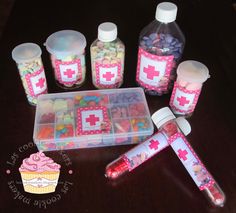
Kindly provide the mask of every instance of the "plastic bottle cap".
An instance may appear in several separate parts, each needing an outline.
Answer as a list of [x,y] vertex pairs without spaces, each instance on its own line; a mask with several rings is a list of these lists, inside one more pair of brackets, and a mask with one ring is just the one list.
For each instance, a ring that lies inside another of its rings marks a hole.
[[12,56],[13,60],[14,60],[18,63],[27,62],[31,61],[41,56],[42,52],[40,47],[37,44],[33,43],[24,43],[15,47],[12,51]]
[[157,127],[158,129],[165,123],[176,118],[174,114],[172,112],[169,107],[166,107],[162,108],[154,113],[151,117],[154,123]]
[[179,64],[177,71],[178,78],[191,83],[202,83],[204,82],[210,77],[208,68],[203,64],[197,61],[192,60],[188,60]]
[[179,118],[175,118],[177,119],[175,120],[178,126],[185,136],[187,136],[191,131],[191,127],[188,121],[183,117],[177,117]]
[[64,57],[75,54],[82,54],[86,46],[86,41],[85,37],[82,33],[72,30],[61,30],[63,31],[59,31],[52,34],[48,37],[44,45],[45,45],[48,52],[52,54],[57,56],[58,58],[63,57]]
[[155,15],[156,20],[157,20],[164,23],[168,23],[172,22],[176,20],[177,12],[177,6],[174,4],[170,2],[163,2],[159,4],[158,3],[156,10],[156,17]]
[[116,39],[117,37],[117,26],[113,23],[109,22],[105,22],[105,23],[100,24],[98,28],[98,39],[103,42],[110,42]]

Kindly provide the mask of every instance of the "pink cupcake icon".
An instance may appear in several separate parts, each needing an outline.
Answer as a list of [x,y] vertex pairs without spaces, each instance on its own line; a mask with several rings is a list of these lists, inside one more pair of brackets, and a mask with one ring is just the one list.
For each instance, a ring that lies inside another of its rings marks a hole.
[[60,173],[60,165],[54,162],[51,158],[47,157],[42,151],[35,153],[30,155],[30,157],[23,160],[22,164],[19,169],[21,176],[25,192],[27,192],[35,194],[45,194],[55,192],[55,191],[58,181]]

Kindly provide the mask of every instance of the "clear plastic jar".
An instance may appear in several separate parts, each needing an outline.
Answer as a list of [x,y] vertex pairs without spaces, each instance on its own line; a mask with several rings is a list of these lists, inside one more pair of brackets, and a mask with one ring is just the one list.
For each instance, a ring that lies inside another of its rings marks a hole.
[[185,43],[185,39],[183,34],[175,21],[177,13],[177,7],[174,3],[164,2],[159,4],[158,5],[156,11],[156,19],[143,29],[140,34],[139,41],[138,62],[137,64],[136,81],[140,86],[144,88],[145,92],[150,95],[157,95],[159,96],[170,92],[173,86],[173,84],[176,78],[176,69],[177,65],[181,58],[184,48]]
[[199,62],[191,60],[190,60],[180,63],[177,69],[177,79],[174,85],[174,89],[173,89],[170,101],[170,106],[173,112],[177,115],[185,116],[187,117],[191,116],[195,108],[198,101],[199,95],[200,95],[203,83],[209,78],[209,71],[207,67],[203,64]]
[[125,47],[123,43],[117,36],[117,27],[115,24],[108,22],[99,25],[98,30],[98,38],[92,43],[90,48],[91,56],[92,78],[94,86],[99,89],[110,88],[118,88],[122,85],[123,81],[124,65]]
[[37,103],[37,98],[40,94],[44,94],[47,93],[47,84],[43,65],[41,57],[42,52],[40,47],[36,44],[32,43],[24,43],[15,47],[12,52],[12,58],[16,61],[17,65],[22,82],[28,101],[31,105],[36,105]]
[[86,72],[85,59],[85,54],[86,40],[83,34],[79,32],[71,30],[65,30],[59,31],[54,33],[48,37],[45,44],[46,48],[51,55],[52,66],[54,70],[54,74],[57,85],[65,89],[74,89],[80,87],[84,83],[85,79]]

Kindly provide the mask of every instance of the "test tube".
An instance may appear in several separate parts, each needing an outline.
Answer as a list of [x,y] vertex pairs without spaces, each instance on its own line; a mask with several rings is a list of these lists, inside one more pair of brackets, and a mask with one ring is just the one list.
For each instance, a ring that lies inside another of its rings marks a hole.
[[[106,168],[106,172],[105,176],[110,179],[115,179],[128,172],[130,172],[143,163],[159,152],[165,148],[169,146],[168,139],[162,130],[160,130],[155,134],[151,137],[145,141],[124,154],[114,161],[109,164]],[[172,134],[182,131],[185,135],[189,134],[191,130],[190,126],[185,119],[181,117],[176,119],[173,113],[169,110],[170,111],[161,111],[160,116],[163,122],[167,127],[171,127]]]
[[[162,115],[163,111],[167,113],[168,109],[170,111],[168,107],[161,109],[153,114],[152,119],[155,124],[159,130],[165,134],[168,139],[168,143],[172,148],[180,160],[191,177],[195,183],[208,199],[214,206],[223,207],[226,199],[224,193],[212,176],[208,171],[183,134],[180,132],[173,131],[176,127],[171,123],[167,124],[163,122],[163,120],[160,115]],[[187,126],[186,120],[182,120],[178,125],[182,125]],[[177,132],[174,135],[173,132]]]

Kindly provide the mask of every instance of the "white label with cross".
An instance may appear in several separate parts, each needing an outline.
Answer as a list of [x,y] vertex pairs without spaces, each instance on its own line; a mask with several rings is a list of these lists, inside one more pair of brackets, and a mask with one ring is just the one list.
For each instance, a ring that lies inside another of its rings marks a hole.
[[120,82],[121,80],[121,63],[105,64],[96,63],[95,65],[96,73],[96,83],[97,85],[102,87],[109,88],[113,87],[115,84]]
[[82,119],[83,127],[82,125],[82,130],[85,131],[96,130],[100,130],[101,128],[101,123],[103,120],[103,114],[102,110],[93,110],[91,111],[82,111],[81,115]]
[[170,72],[172,68],[172,66],[173,56],[159,56],[151,54],[145,51],[141,48],[139,48],[137,70],[136,79],[140,84],[146,88],[153,90],[158,90],[159,88],[157,87],[163,87],[167,88],[169,80]]
[[184,114],[193,112],[196,106],[201,90],[187,90],[187,89],[182,87],[176,82],[175,82],[171,97],[170,101],[170,105],[174,113],[180,114]]
[[213,184],[215,182],[214,181],[211,176],[206,169],[190,145],[185,138],[181,133],[176,134],[170,138],[170,145],[188,172],[190,176],[191,176],[197,186],[202,190],[207,187]]
[[43,73],[42,71],[39,75],[33,76],[31,78],[32,88],[34,92],[35,96],[36,95],[40,94],[46,90],[47,86],[45,75],[44,71]]
[[166,147],[169,145],[167,140],[165,136],[160,132],[157,133],[144,142],[135,147],[126,153],[125,153],[124,157],[129,161],[129,167],[130,171],[138,166]]
[[55,60],[55,73],[58,81],[63,84],[68,85],[70,85],[78,82],[82,80],[82,72],[81,61],[80,59],[76,59],[68,62],[64,62],[59,60]]
[[173,105],[177,108],[181,110],[188,110],[191,105],[193,104],[195,96],[195,94],[191,93],[193,94],[186,93],[183,91],[181,91],[178,87],[176,90],[175,96],[173,101]]

